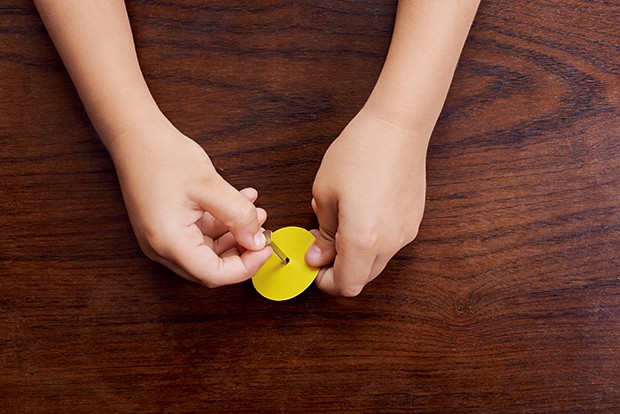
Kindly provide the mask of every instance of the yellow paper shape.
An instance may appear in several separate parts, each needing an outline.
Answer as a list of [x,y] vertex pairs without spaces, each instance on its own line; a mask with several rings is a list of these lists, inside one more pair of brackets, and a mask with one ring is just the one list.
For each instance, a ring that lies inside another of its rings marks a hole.
[[252,278],[255,289],[265,298],[276,301],[288,300],[300,294],[310,286],[318,274],[319,269],[307,265],[304,258],[306,252],[315,238],[308,230],[299,227],[292,226],[282,228],[273,232],[272,240],[290,259],[290,263],[284,264],[274,253]]

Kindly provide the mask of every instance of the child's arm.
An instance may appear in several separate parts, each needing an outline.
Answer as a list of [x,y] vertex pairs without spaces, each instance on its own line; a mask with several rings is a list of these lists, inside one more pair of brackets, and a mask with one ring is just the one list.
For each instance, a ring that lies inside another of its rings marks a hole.
[[334,262],[333,267],[321,271],[317,280],[318,287],[330,293],[354,297],[369,282],[379,275],[396,252],[415,238],[423,213],[425,198],[425,159],[429,138],[442,108],[461,51],[478,6],[479,0],[444,1],[440,0],[400,0],[393,37],[385,64],[373,92],[363,108],[328,149],[316,177],[313,190],[313,207],[319,220],[320,228],[315,245],[307,252],[306,259],[311,265],[322,266]]
[[92,1],[76,0],[36,0],[35,4],[72,78],[94,126],[113,158],[132,225],[142,248],[148,256],[187,278],[212,286],[237,282],[251,277],[270,255],[271,249],[263,248],[265,241],[259,228],[266,217],[265,212],[252,205],[258,194],[252,189],[237,191],[219,176],[201,147],[178,131],[162,114],[151,95],[139,67],[127,14],[123,0]]

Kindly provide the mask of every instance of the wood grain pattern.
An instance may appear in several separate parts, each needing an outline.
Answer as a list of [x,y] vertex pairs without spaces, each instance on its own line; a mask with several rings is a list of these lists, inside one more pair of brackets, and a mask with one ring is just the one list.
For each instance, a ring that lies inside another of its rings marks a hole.
[[[331,298],[314,289],[286,303],[271,303],[259,297],[248,283],[212,290],[190,284],[148,260],[138,248],[127,219],[111,160],[98,140],[31,1],[5,0],[0,7],[0,403],[3,412],[243,412],[615,412],[620,405],[620,13],[618,1],[483,1],[429,149],[427,211],[417,240],[399,253],[383,274],[356,299]],[[397,1],[149,1],[127,2],[144,73],[160,106],[178,128],[196,139],[209,153],[220,173],[236,186],[254,185],[261,193],[259,204],[270,212],[269,227],[316,225],[309,205],[312,181],[325,149],[365,101],[380,70],[389,42]]]

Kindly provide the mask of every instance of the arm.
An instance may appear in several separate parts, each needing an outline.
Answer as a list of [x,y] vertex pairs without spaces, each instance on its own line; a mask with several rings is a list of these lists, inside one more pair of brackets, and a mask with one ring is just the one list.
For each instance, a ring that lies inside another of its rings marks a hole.
[[123,0],[95,1],[71,0],[36,0],[35,4],[69,72],[94,126],[114,160],[131,222],[141,247],[149,257],[164,264],[186,278],[212,286],[236,282],[251,277],[269,256],[271,249],[263,249],[265,243],[260,227],[267,214],[253,205],[258,193],[252,189],[237,191],[220,177],[201,147],[178,131],[164,116],[151,95],[140,69]]
[[318,286],[329,293],[355,297],[368,282],[378,276],[396,252],[415,238],[423,214],[425,198],[425,156],[430,136],[441,111],[463,46],[478,6],[479,0],[440,1],[436,0],[400,0],[398,7],[394,32],[387,58],[378,80],[366,104],[328,149],[315,179],[312,204],[320,225],[316,241],[306,254],[307,263],[316,266],[325,266],[333,262],[333,266],[321,271],[317,280]]

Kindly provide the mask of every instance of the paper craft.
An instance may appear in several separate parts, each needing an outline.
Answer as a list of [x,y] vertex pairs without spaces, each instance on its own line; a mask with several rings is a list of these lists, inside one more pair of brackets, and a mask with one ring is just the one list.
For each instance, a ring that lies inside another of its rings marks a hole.
[[289,263],[283,263],[274,253],[252,278],[253,285],[260,294],[269,300],[281,301],[290,299],[300,294],[310,286],[318,274],[319,269],[306,264],[304,257],[306,252],[315,239],[311,233],[303,228],[291,226],[282,228],[272,233],[272,240],[286,255],[289,259]]

